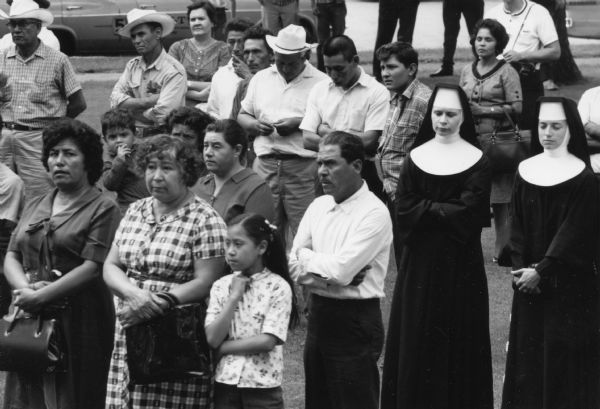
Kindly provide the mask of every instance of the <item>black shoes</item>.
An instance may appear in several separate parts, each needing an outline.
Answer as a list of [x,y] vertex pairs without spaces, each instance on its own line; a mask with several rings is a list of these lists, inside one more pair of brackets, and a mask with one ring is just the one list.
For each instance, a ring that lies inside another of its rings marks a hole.
[[430,77],[435,77],[452,76],[453,74],[453,68],[451,67],[446,67],[442,66],[440,69],[431,74],[430,73]]

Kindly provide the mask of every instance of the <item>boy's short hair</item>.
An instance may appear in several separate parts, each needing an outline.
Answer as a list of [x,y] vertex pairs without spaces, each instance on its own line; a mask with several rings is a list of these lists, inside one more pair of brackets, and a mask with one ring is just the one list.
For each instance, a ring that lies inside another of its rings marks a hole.
[[102,115],[101,120],[102,133],[105,138],[108,130],[112,128],[126,128],[130,130],[135,135],[136,131],[135,122],[134,118],[128,110],[120,108],[116,108],[106,112]]

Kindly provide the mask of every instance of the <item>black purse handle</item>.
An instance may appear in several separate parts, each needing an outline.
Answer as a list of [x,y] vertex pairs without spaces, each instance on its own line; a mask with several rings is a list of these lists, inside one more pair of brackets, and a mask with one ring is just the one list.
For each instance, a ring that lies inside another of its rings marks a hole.
[[[520,134],[520,129],[516,123],[515,123],[510,114],[504,105],[500,106],[500,107],[505,116],[509,122],[512,128],[515,138],[516,141],[520,141],[522,138]],[[497,122],[493,132],[492,133],[491,137],[492,143],[494,143],[498,130],[498,122]]]

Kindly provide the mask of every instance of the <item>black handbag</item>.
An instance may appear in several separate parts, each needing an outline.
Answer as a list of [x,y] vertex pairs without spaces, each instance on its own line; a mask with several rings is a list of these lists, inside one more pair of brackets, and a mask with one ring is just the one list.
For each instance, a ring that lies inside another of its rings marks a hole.
[[176,306],[166,312],[163,316],[129,327],[125,330],[127,351],[127,363],[129,368],[130,382],[134,384],[147,384],[181,379],[196,375],[207,374],[211,371],[210,349],[206,340],[204,328],[204,321],[207,307],[203,304],[186,304]]
[[503,110],[512,128],[511,130],[503,131],[497,131],[497,128],[491,133],[485,133],[478,136],[482,151],[486,155],[490,162],[492,170],[497,173],[503,173],[514,172],[517,170],[519,163],[530,156],[531,132],[528,130],[520,130],[507,112]]
[[47,373],[65,371],[66,357],[62,334],[56,318],[43,318],[42,314],[34,316],[20,313],[20,309],[16,307],[13,315],[3,317],[0,321],[0,371],[7,371],[37,373]]

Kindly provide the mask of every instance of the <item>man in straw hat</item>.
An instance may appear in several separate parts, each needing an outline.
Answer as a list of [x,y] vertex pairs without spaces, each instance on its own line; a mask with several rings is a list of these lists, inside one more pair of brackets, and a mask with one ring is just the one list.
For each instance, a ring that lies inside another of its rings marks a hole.
[[74,70],[67,57],[62,53],[47,46],[38,38],[41,28],[50,25],[53,21],[53,16],[48,10],[40,8],[34,0],[15,0],[10,7],[9,14],[0,15],[0,19],[8,20],[8,25],[14,44],[0,55],[0,86],[2,86],[2,105],[0,112],[5,123],[0,140],[0,161],[10,167],[24,180],[26,198],[30,198],[46,193],[52,187],[52,183],[41,161],[42,143],[42,130],[56,119],[66,116],[74,118],[86,109],[86,104],[81,87],[76,78]]
[[113,89],[110,99],[111,108],[119,107],[132,111],[136,118],[136,124],[143,137],[162,132],[162,128],[170,111],[185,104],[185,95],[187,91],[187,77],[184,67],[164,50],[161,42],[161,38],[170,34],[175,26],[175,22],[169,15],[151,10],[145,10],[134,8],[126,14],[128,23],[118,32],[121,36],[130,38],[140,56],[132,59],[128,62],[123,73]]
[[304,148],[302,134],[299,126],[305,113],[306,102],[310,91],[315,84],[327,78],[325,74],[319,71],[308,62],[306,57],[312,46],[306,43],[306,34],[302,26],[290,25],[280,31],[277,37],[266,34],[266,41],[274,52],[275,65],[258,72],[251,80],[237,120],[251,135],[255,135],[254,148],[257,158],[254,164],[254,170],[268,182],[272,192],[276,209],[276,223],[285,237],[288,227],[295,234],[304,212],[315,196],[316,152]]

